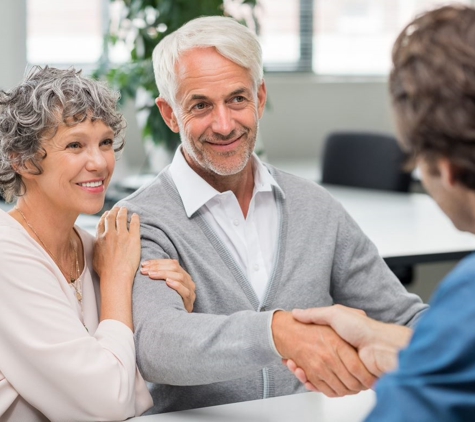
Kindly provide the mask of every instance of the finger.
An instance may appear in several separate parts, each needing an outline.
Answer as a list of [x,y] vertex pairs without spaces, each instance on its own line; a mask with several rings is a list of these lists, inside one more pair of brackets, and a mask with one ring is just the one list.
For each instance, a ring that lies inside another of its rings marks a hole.
[[117,230],[116,229],[116,219],[118,211],[118,208],[113,208],[108,212],[106,217],[105,218],[105,233],[109,232]]
[[328,397],[340,397],[342,396],[337,393],[329,386],[324,382],[320,380],[315,382],[310,382],[310,381],[304,384],[307,389],[310,389],[306,386],[312,386],[309,388],[313,388],[315,389],[310,391],[316,391],[320,392],[324,394]]
[[307,381],[304,385],[305,388],[310,391],[315,392],[319,392],[321,391],[317,389],[312,383],[308,382]]
[[302,310],[304,309],[295,309],[292,311],[292,315],[296,320],[300,322],[305,323],[323,324],[328,325],[328,319],[331,307],[326,307],[324,308],[314,308],[308,309]]
[[340,314],[343,313],[353,313],[351,314],[366,316],[366,312],[364,310],[356,308],[348,307],[344,305],[338,304],[332,306],[332,312],[338,311]]
[[339,397],[350,394],[353,390],[347,387],[341,379],[342,377],[348,384],[348,375],[346,369],[343,371],[340,367],[335,369],[334,373],[332,369],[323,366],[319,368],[318,374],[313,373],[306,371],[307,380],[322,392],[330,397]]
[[295,371],[293,372],[296,378],[303,384],[304,384],[309,381],[308,380],[304,370],[302,368],[296,367]]
[[157,260],[152,260],[144,261],[141,263],[142,267],[147,268],[153,268],[151,267],[158,269],[178,271],[186,273],[182,268],[178,262],[177,260],[171,259],[155,259]]
[[96,231],[96,237],[98,237],[102,235],[104,233],[105,229],[105,221],[108,214],[108,211],[105,211],[101,217],[97,226]]
[[[360,357],[355,349],[348,345],[344,344],[343,347],[338,347],[338,353],[341,359],[342,364],[346,370],[339,373],[344,383],[350,390],[357,391],[365,390],[371,387],[375,383],[376,379],[363,363],[360,358]],[[347,372],[348,375],[344,374]]]
[[185,308],[190,313],[193,309],[194,299],[195,297],[193,292],[192,292],[180,283],[170,279],[167,279],[166,282],[167,285],[178,293],[182,298]]
[[297,368],[297,365],[295,363],[292,359],[286,359],[285,362],[286,365],[289,370],[290,370],[294,375]]
[[131,235],[136,236],[140,236],[140,219],[138,214],[134,213],[131,216],[130,222],[129,225],[129,231]]
[[181,284],[185,284],[184,282],[184,278],[183,274],[172,271],[157,270],[154,268],[147,269],[141,268],[140,270],[142,274],[146,275],[150,278],[156,280],[165,280],[168,278],[172,279],[181,283]]
[[124,233],[128,231],[127,226],[127,212],[128,214],[127,208],[121,206],[118,210],[116,218],[116,225],[118,233]]
[[161,269],[157,270],[154,265],[150,267],[142,267],[140,270],[141,274],[146,275],[150,278],[154,280],[160,280],[171,279],[176,281],[180,283],[191,291],[196,292],[196,286],[189,275],[184,271],[180,272],[163,270]]

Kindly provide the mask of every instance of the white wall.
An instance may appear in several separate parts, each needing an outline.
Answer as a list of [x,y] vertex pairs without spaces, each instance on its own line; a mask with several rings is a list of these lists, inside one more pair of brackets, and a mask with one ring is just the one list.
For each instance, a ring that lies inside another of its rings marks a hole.
[[26,0],[0,0],[0,55],[1,59],[0,64],[0,89],[7,89],[12,87],[19,83],[23,76],[26,65]]
[[265,75],[270,105],[266,111],[261,123],[261,137],[269,160],[288,158],[296,159],[301,158],[318,157],[325,137],[329,132],[342,129],[367,130],[394,133],[389,104],[386,81],[333,81],[309,75],[289,75]]

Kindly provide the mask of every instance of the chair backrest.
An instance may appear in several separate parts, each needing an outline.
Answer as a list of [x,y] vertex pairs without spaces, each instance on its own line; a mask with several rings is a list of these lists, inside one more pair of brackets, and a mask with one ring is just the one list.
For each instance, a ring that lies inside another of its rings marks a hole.
[[356,187],[403,192],[408,192],[411,181],[411,174],[402,170],[406,156],[399,146],[396,139],[392,136],[368,132],[335,132],[328,136],[325,143],[322,166],[322,183],[342,185]]

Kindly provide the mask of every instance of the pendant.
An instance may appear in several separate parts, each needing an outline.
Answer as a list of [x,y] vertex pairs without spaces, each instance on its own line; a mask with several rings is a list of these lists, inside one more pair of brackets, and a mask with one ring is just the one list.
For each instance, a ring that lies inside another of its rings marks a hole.
[[76,293],[76,297],[79,303],[80,302],[81,304],[82,300],[82,296],[80,292],[78,290]]

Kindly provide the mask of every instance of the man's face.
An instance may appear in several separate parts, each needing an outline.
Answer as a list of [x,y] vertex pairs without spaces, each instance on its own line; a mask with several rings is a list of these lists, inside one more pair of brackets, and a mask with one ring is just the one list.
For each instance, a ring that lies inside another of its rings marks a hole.
[[177,65],[177,73],[178,89],[176,101],[178,110],[176,120],[180,133],[185,157],[192,168],[206,180],[212,180],[219,176],[228,176],[237,174],[244,170],[254,149],[258,127],[258,122],[264,109],[266,98],[265,84],[261,85],[256,92],[253,81],[248,70],[223,57],[213,48],[189,50],[180,59]]

